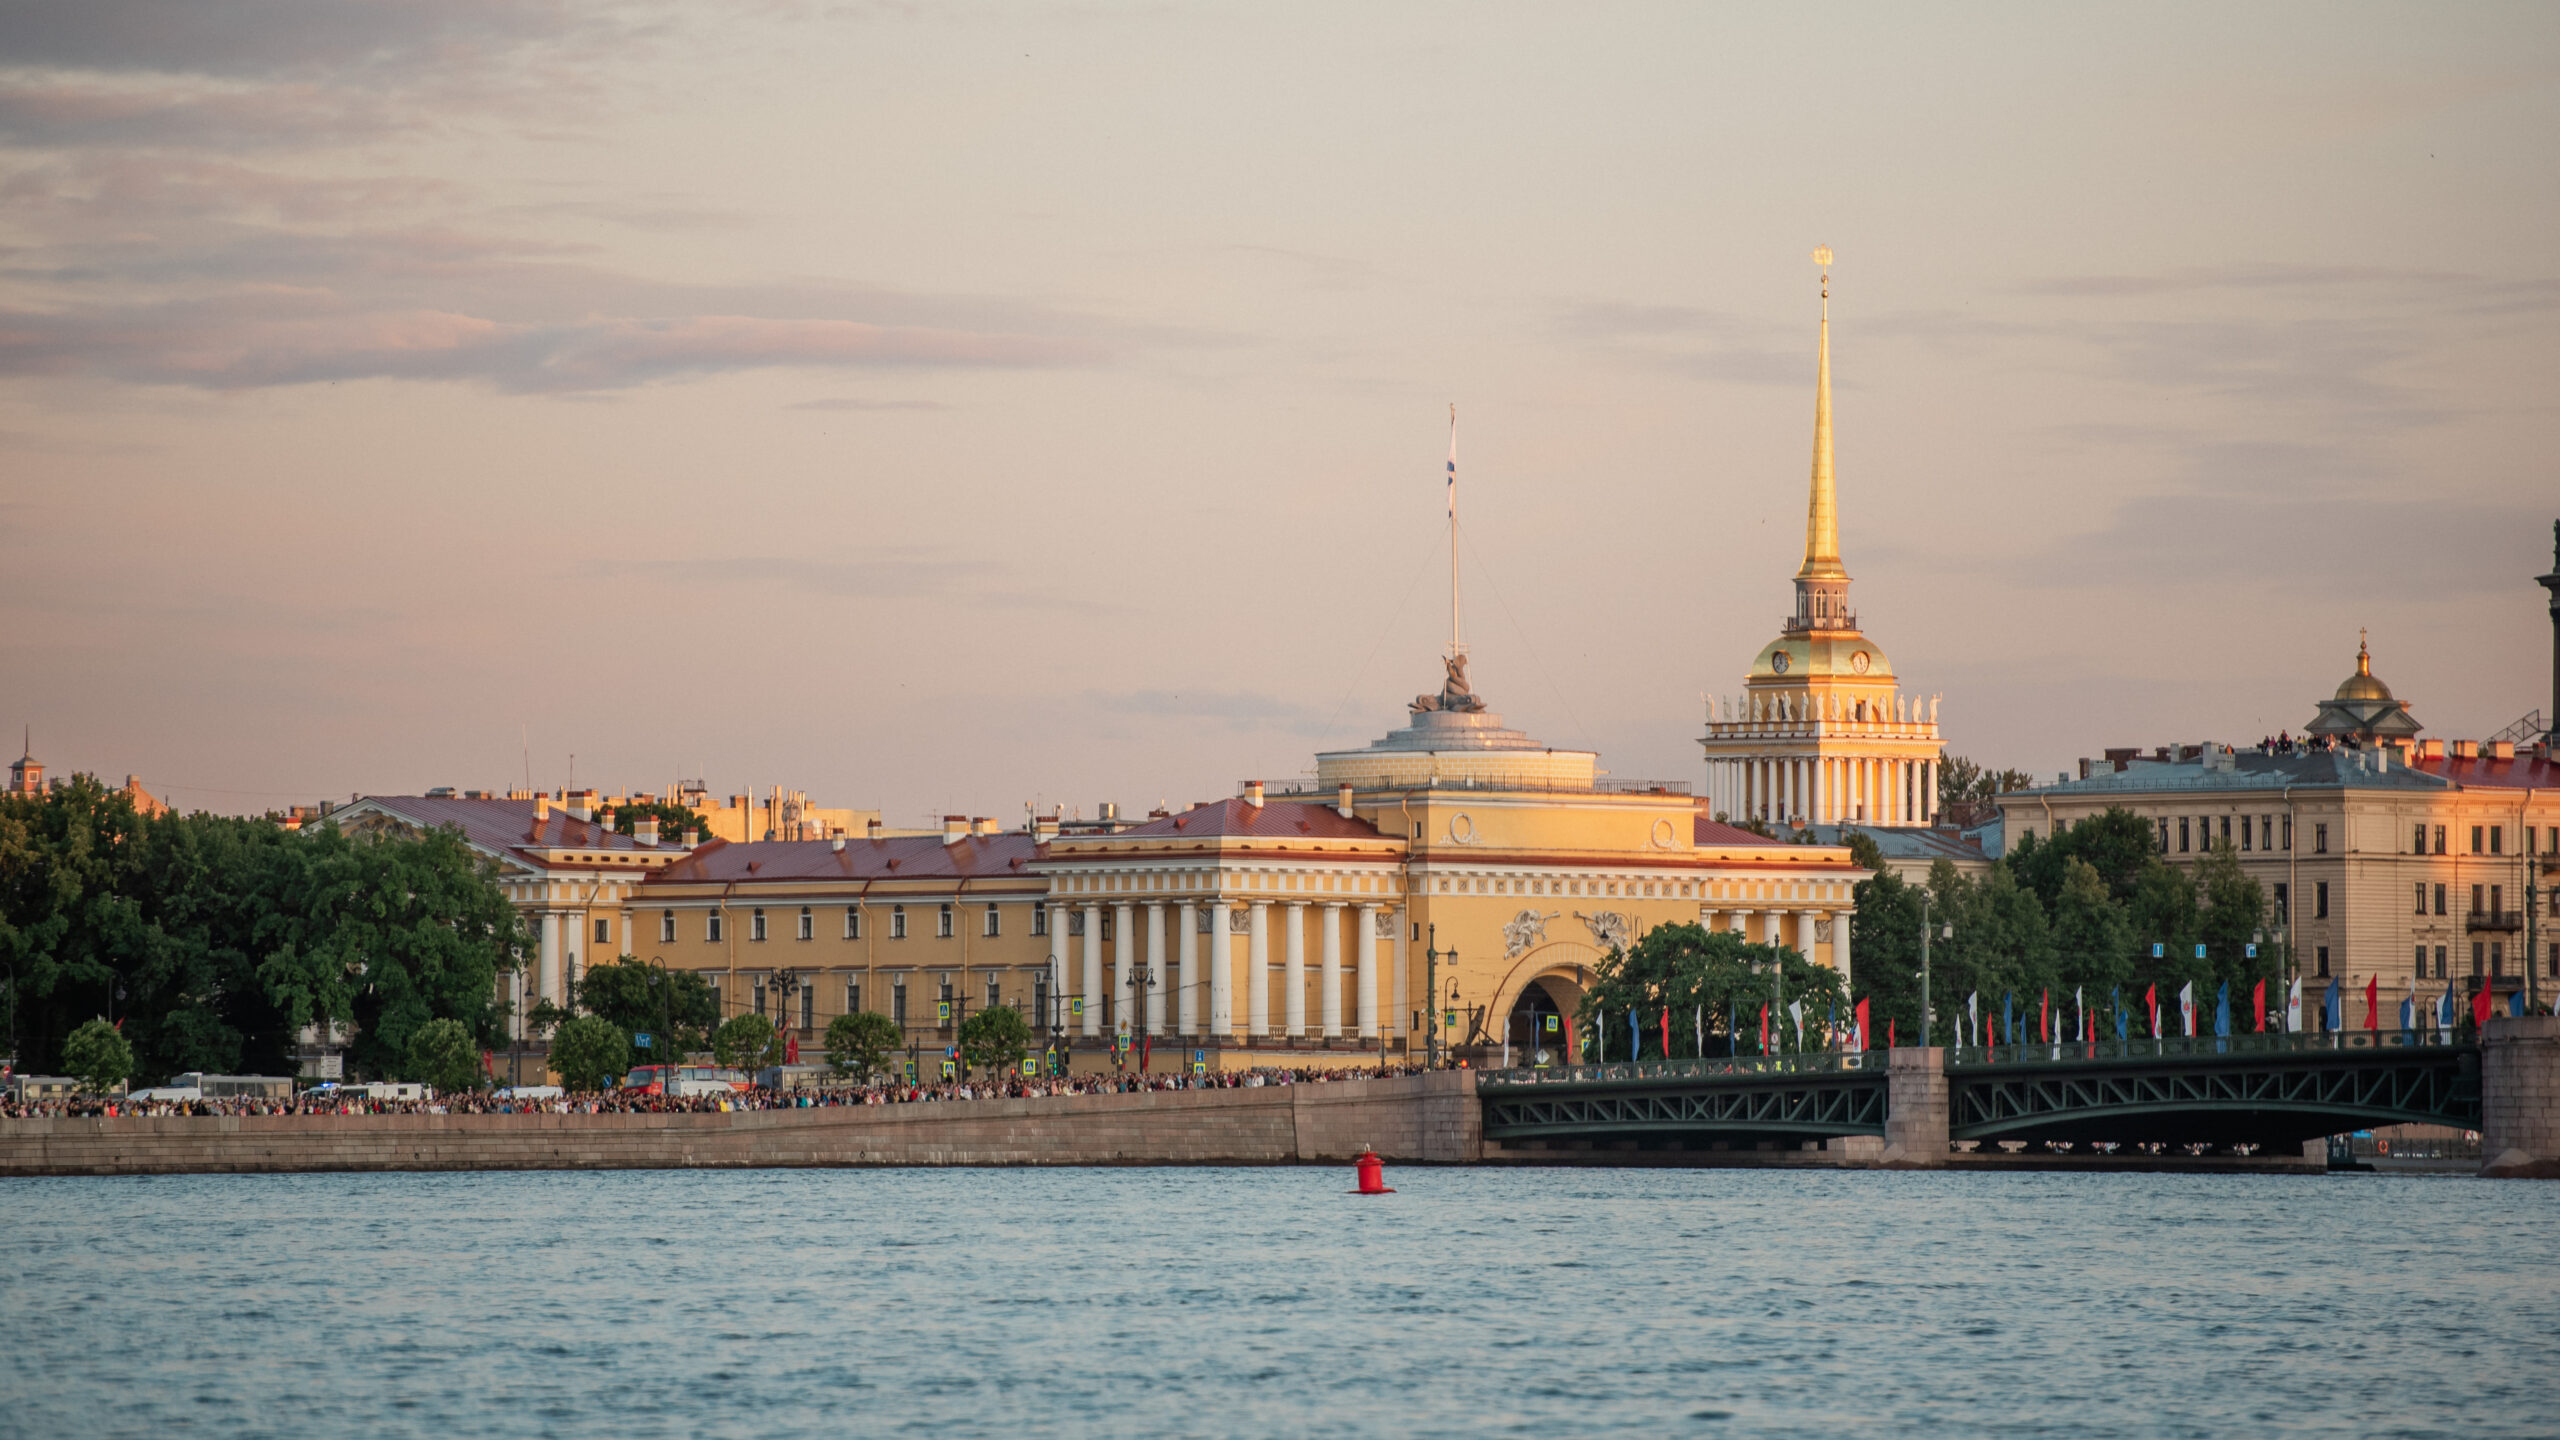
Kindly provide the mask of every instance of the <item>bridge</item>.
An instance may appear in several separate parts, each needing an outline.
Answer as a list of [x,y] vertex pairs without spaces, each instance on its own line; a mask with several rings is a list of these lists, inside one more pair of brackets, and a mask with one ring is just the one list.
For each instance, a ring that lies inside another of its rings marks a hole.
[[2397,1033],[2349,1032],[2323,1035],[2257,1035],[1620,1063],[1486,1072],[1478,1081],[1486,1142],[1527,1147],[1592,1144],[1649,1149],[1754,1148],[1875,1135],[1901,1147],[1911,1163],[1935,1163],[1953,1141],[2291,1147],[2311,1138],[2380,1125],[2419,1123],[2478,1130],[2483,1124],[2482,1049],[2477,1043],[2422,1043]]

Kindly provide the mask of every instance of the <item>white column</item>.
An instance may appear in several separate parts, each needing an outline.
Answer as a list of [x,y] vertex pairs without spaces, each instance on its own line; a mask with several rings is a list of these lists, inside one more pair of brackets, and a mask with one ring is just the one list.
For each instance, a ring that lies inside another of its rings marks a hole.
[[1082,1033],[1087,1037],[1099,1036],[1103,1006],[1101,943],[1101,906],[1089,903],[1083,907],[1084,929],[1082,950],[1084,1011]]
[[1230,930],[1230,909],[1221,897],[1210,904],[1209,1034],[1220,1039],[1231,1038],[1234,1030],[1233,994],[1233,960]]
[[539,958],[537,977],[537,998],[559,1003],[561,959],[560,928],[561,915],[546,910],[538,918]]
[[1328,1039],[1339,1038],[1342,1033],[1343,1014],[1342,995],[1342,929],[1346,905],[1334,901],[1324,905],[1322,922],[1320,1018],[1323,1036]]
[[1292,1040],[1303,1037],[1306,1031],[1304,919],[1307,907],[1304,902],[1291,902],[1285,906],[1284,930],[1283,1033]]
[[1748,919],[1750,911],[1738,908],[1728,912],[1729,930],[1748,939]]
[[1358,909],[1358,919],[1356,987],[1358,1020],[1361,1038],[1375,1038],[1378,1034],[1378,1013],[1379,991],[1378,983],[1376,918],[1379,906],[1364,904]]
[[1797,947],[1810,963],[1821,964],[1817,948],[1817,923],[1820,912],[1809,910],[1797,912]]
[[1147,996],[1145,1022],[1148,1035],[1162,1036],[1165,1032],[1164,990],[1167,979],[1167,959],[1165,939],[1165,905],[1160,901],[1146,905],[1147,927],[1146,966],[1151,976]]
[[[1851,938],[1852,910],[1834,911],[1833,963],[1845,992],[1851,984],[1853,977],[1851,957]],[[1924,1035],[1921,1044],[1929,1043]]]
[[1202,977],[1197,944],[1197,907],[1188,899],[1176,905],[1180,970],[1178,996],[1178,1033],[1187,1036],[1199,1036]]
[[1268,1036],[1271,1032],[1271,1000],[1269,932],[1269,901],[1254,901],[1249,908],[1249,947],[1247,971],[1251,988],[1247,995],[1249,1034],[1256,1036]]
[[[1053,1002],[1063,1012],[1067,988],[1067,908],[1052,901],[1048,908],[1049,970],[1049,992]],[[1053,1017],[1044,1015],[1038,1018],[1038,1027],[1045,1030]],[[878,1004],[877,997],[865,997]],[[1063,1013],[1056,1018],[1063,1020]]]
[[1772,909],[1764,912],[1765,922],[1764,942],[1773,946],[1782,944],[1782,910]]
[[1115,1012],[1115,1029],[1134,1035],[1139,1031],[1141,1020],[1135,1008],[1137,1000],[1133,993],[1132,977],[1135,942],[1132,904],[1123,903],[1113,906],[1115,924],[1113,942]]

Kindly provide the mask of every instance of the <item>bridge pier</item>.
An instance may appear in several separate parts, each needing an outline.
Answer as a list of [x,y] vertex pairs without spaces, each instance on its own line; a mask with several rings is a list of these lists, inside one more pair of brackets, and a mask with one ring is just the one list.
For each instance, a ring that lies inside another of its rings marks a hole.
[[1887,1168],[1933,1168],[1945,1166],[1950,1148],[1950,1099],[1943,1047],[1897,1047],[1888,1054],[1889,1083],[1885,1143],[1880,1163]]
[[2560,1179],[2560,1016],[2491,1017],[2482,1038],[2481,1055],[2483,1176]]

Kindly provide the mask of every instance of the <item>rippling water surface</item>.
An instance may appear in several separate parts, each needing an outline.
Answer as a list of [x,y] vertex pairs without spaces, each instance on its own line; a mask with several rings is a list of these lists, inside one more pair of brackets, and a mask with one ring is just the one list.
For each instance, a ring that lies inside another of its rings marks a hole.
[[2407,1177],[2212,1177],[1405,1168],[1387,1199],[1347,1197],[1347,1169],[1216,1169],[694,1172],[31,1180],[0,1185],[0,1433],[23,1435],[587,1436],[1536,1434],[2552,1435],[2560,1431],[2560,1185]]

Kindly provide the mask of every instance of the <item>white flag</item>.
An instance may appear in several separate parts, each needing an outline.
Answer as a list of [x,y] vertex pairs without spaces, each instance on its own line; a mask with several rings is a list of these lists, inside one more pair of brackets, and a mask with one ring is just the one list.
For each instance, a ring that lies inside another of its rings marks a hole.
[[2192,981],[2181,986],[2178,997],[2181,1017],[2187,1037],[2194,1037],[2196,1023]]
[[1981,1043],[1981,1024],[1979,1012],[1979,991],[1969,994],[1966,1010],[1972,1035],[1974,1047],[1979,1048]]
[[2302,993],[2301,980],[2297,978],[2291,982],[2287,996],[2285,1025],[2287,1033],[2299,1033],[2302,1025]]
[[2081,987],[2075,987],[2074,995],[2075,1009],[2078,1019],[2079,1039],[2085,1043],[2088,1039],[2087,1017],[2085,1009],[2085,998]]

